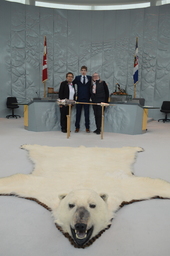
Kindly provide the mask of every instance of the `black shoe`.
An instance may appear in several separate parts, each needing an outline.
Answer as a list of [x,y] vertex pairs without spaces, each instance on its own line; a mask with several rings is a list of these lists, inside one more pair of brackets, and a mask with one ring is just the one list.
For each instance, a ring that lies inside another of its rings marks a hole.
[[60,130],[64,133],[66,133],[68,132],[64,129]]
[[96,132],[97,136],[98,135],[101,133],[98,129]]
[[95,133],[97,132],[97,128],[95,131],[92,132]]

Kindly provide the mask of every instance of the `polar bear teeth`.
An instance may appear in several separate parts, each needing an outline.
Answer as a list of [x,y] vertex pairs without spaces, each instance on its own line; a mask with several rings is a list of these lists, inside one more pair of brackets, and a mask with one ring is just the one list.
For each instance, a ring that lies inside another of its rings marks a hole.
[[75,229],[76,238],[79,239],[85,239],[87,236],[87,231],[86,229],[85,233],[80,233],[76,230]]

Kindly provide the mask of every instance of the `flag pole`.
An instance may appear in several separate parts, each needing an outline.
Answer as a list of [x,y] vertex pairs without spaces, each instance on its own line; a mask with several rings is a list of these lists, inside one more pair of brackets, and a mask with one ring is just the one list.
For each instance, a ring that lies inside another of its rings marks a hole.
[[44,83],[44,97],[45,99],[47,95],[46,92],[46,81],[42,82]]
[[134,85],[134,98],[136,98],[136,86],[138,82],[138,37],[136,37],[136,44],[135,48],[134,63],[134,69],[133,73]]
[[136,84],[138,83],[135,83],[134,86],[134,98],[136,98]]
[[44,36],[44,44],[43,59],[43,64],[42,77],[42,81],[44,85],[44,98],[48,97],[47,96],[46,83],[46,82],[48,78],[47,63],[47,45],[46,36]]

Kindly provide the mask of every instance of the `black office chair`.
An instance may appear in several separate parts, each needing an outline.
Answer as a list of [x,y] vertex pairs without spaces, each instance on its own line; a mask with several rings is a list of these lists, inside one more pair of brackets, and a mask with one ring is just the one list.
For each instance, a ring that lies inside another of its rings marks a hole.
[[7,108],[11,109],[12,111],[12,115],[8,115],[5,117],[9,119],[11,117],[15,118],[14,117],[17,119],[18,116],[19,118],[22,116],[18,115],[15,115],[14,113],[14,109],[19,108],[18,103],[16,97],[8,97],[6,103]]
[[165,118],[163,119],[159,119],[158,122],[161,121],[165,122],[164,123],[168,121],[170,121],[170,119],[167,118],[168,113],[170,113],[170,101],[163,101],[160,111],[164,113],[165,113]]

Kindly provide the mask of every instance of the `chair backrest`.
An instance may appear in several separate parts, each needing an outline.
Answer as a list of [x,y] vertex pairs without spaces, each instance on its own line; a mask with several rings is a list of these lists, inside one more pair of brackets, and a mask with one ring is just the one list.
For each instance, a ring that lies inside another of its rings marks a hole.
[[170,112],[170,101],[163,101],[161,108],[161,110],[169,110]]
[[17,104],[13,105],[13,103],[18,103],[17,98],[15,97],[7,97],[7,99],[6,103],[7,107],[14,106],[12,107],[17,106],[15,107],[19,106]]

